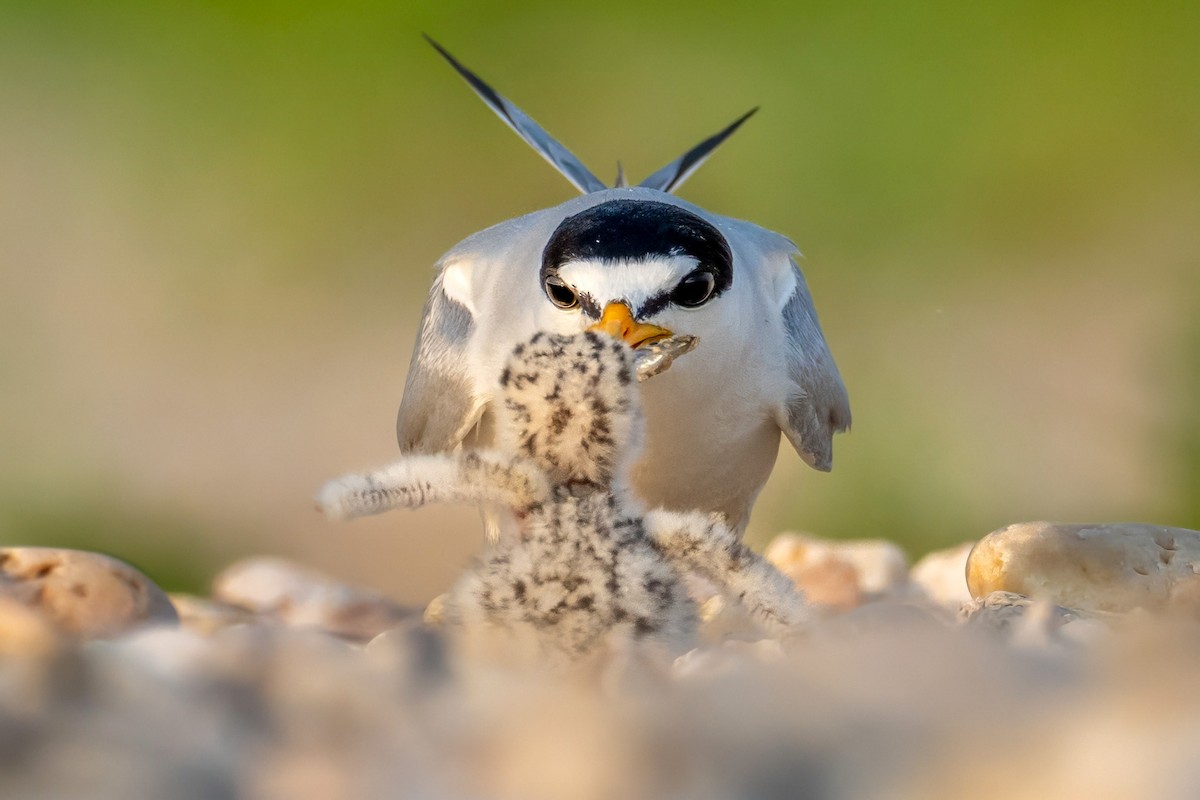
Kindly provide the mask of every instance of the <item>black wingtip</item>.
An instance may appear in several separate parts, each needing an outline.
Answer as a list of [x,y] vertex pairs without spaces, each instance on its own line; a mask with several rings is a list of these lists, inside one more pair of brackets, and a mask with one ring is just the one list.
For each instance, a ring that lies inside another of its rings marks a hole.
[[517,125],[507,110],[505,101],[494,89],[461,63],[443,47],[427,34],[422,33],[423,38],[431,45],[488,104],[495,112],[503,117],[512,125]]
[[422,32],[421,36],[430,45],[446,60],[460,72],[464,69],[460,63],[443,47],[427,33]]
[[502,96],[480,78],[462,64],[427,34],[421,33],[425,39],[458,73],[481,99],[516,133],[581,191],[585,193],[605,188],[604,184],[587,170],[580,160],[554,139],[530,117]]
[[738,118],[714,137],[721,141],[728,137],[742,126],[749,119],[759,112],[762,106],[754,106]]
[[654,173],[641,183],[641,186],[658,189],[669,193],[677,188],[727,139],[747,120],[759,110],[759,106],[755,106],[717,133],[707,138],[687,152],[683,156]]
[[755,106],[719,132],[706,139],[686,154],[681,161],[678,173],[678,179],[674,181],[668,191],[674,188],[696,168],[704,160],[758,111],[759,107]]
[[457,69],[463,69],[462,65],[443,47],[427,33],[422,32],[421,37],[436,50],[450,63]]

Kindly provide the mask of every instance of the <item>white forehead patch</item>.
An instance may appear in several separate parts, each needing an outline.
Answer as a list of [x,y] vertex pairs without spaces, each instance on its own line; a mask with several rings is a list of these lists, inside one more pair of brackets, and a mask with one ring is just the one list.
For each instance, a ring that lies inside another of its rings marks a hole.
[[695,269],[699,262],[696,258],[684,255],[664,256],[655,255],[645,259],[608,261],[593,259],[571,261],[559,267],[558,274],[563,280],[581,292],[586,293],[602,308],[611,301],[626,300],[634,311],[649,299],[675,287],[682,278]]

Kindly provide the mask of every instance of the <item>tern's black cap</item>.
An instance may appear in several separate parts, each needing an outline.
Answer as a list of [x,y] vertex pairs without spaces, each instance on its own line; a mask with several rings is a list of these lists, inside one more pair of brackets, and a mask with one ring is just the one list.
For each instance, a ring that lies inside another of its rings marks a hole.
[[604,202],[563,220],[550,238],[543,252],[540,277],[543,281],[565,263],[584,259],[605,262],[643,259],[654,256],[691,256],[699,261],[699,266],[712,272],[716,280],[716,293],[722,292],[732,284],[732,255],[727,242],[715,227],[698,216],[678,206],[657,201],[621,199]]

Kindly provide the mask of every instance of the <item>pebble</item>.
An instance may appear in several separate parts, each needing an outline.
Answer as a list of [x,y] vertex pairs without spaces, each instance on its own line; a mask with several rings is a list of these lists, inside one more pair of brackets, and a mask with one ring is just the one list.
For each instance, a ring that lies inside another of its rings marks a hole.
[[412,620],[374,637],[364,648],[365,657],[402,679],[425,685],[446,678],[450,671],[450,652],[444,631],[417,620]]
[[1036,599],[1010,592],[998,591],[963,605],[959,614],[959,621],[967,627],[1000,635],[1018,647],[1043,649],[1054,646],[1095,646],[1109,631],[1109,627],[1101,620],[1085,612],[1057,605],[1046,599]]
[[930,552],[918,561],[912,568],[909,574],[910,585],[934,602],[949,607],[956,608],[972,600],[966,581],[966,568],[968,556],[976,543],[972,541],[953,547]]
[[763,638],[762,626],[751,617],[742,604],[721,594],[714,594],[698,605],[698,640],[706,644],[715,645],[732,640],[746,640],[753,641]]
[[159,626],[139,629],[114,641],[97,641],[86,644],[86,653],[95,660],[116,660],[122,667],[136,665],[139,669],[165,681],[180,684],[205,674],[205,666],[213,649],[210,638],[182,627]]
[[49,620],[41,613],[22,602],[11,598],[0,596],[0,658],[9,657],[42,657],[56,652],[61,645],[62,638]]
[[243,560],[229,566],[213,582],[213,599],[269,617],[289,626],[317,628],[346,638],[364,642],[420,613],[379,593],[341,583],[319,572],[283,559],[262,557]]
[[881,635],[915,637],[946,627],[939,617],[940,608],[927,608],[910,601],[885,601],[869,603],[836,617],[827,620],[814,628],[812,635],[822,637],[840,637],[844,639],[861,639]]
[[1200,609],[1200,531],[1132,523],[1094,525],[1034,522],[1014,524],[988,534],[976,544],[967,561],[967,584],[972,597],[979,598],[1000,590],[1048,600],[1057,605],[1092,611],[1125,612],[1140,608],[1151,611],[1172,610],[1195,615]]
[[211,635],[230,626],[250,623],[256,620],[256,615],[250,610],[231,604],[187,594],[171,593],[169,598],[179,614],[181,628],[204,635]]
[[433,626],[443,625],[445,621],[447,594],[441,594],[434,597],[426,606],[422,614],[422,618],[425,624]]
[[784,648],[778,640],[761,639],[756,641],[729,640],[717,646],[693,649],[675,659],[671,668],[671,674],[674,679],[711,678],[717,676],[733,674],[749,664],[766,664],[779,663],[785,659]]
[[846,610],[856,607],[868,599],[897,590],[908,581],[908,561],[904,551],[893,543],[883,540],[860,540],[842,541],[822,539],[803,534],[785,533],[774,538],[765,550],[764,557],[793,580],[811,602],[836,610]]
[[0,595],[39,610],[62,633],[87,639],[109,637],[147,624],[178,624],[178,615],[164,592],[147,577],[129,565],[108,556],[84,551],[34,547],[0,548]]
[[1061,625],[1079,618],[1079,613],[1065,607],[1055,605],[1045,600],[1036,600],[1021,594],[1003,591],[996,591],[965,604],[959,612],[959,621],[965,625],[978,627],[1000,632],[1010,631],[1021,624],[1034,608],[1039,611],[1039,618],[1044,619],[1048,625]]

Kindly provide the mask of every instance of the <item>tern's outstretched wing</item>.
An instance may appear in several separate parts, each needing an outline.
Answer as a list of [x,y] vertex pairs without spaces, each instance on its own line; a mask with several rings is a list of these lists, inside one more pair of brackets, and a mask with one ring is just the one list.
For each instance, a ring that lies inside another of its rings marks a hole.
[[640,186],[655,189],[669,193],[676,189],[702,165],[717,147],[721,144],[758,110],[757,106],[739,118],[720,132],[708,138],[676,160],[660,169],[641,182]]
[[789,376],[802,392],[788,401],[779,421],[784,434],[805,462],[818,470],[827,471],[832,468],[832,435],[850,428],[851,413],[846,389],[826,343],[818,321],[812,299],[803,276],[793,260],[789,259],[796,281],[795,289],[783,309],[786,344],[785,356]]
[[582,192],[588,193],[608,188],[587,169],[578,158],[552,137],[531,118],[465,67],[435,41],[425,35],[426,40],[445,58],[489,107],[510,127]]
[[437,453],[454,450],[480,418],[484,403],[474,390],[466,368],[468,341],[475,324],[470,312],[466,307],[447,296],[443,288],[444,271],[435,279],[425,306],[397,420],[397,438],[403,453]]

